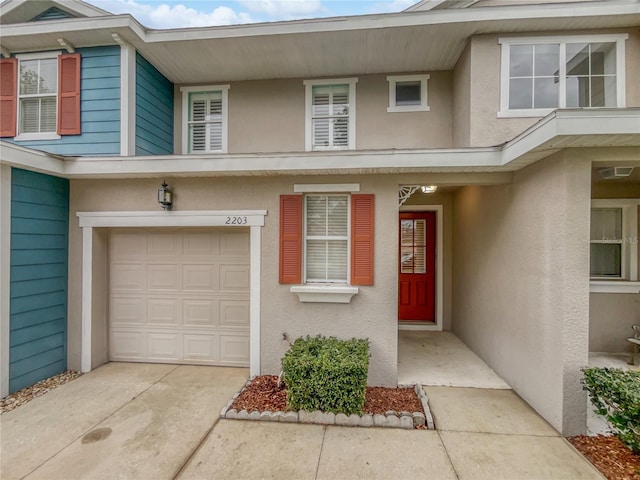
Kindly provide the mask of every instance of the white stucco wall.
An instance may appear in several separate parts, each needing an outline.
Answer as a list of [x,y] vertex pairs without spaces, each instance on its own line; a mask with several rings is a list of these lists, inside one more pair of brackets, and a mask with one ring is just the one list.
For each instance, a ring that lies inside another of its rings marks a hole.
[[584,432],[586,425],[586,399],[579,382],[580,368],[586,365],[588,357],[589,254],[590,162],[569,154],[558,154],[516,173],[513,184],[507,186],[463,187],[454,196],[454,246],[453,331],[559,431],[566,435]]

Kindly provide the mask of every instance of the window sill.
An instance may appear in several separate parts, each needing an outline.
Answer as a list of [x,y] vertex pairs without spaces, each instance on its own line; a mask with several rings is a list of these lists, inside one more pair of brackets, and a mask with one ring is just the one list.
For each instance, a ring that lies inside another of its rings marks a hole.
[[358,287],[343,285],[337,285],[319,284],[317,285],[299,285],[290,287],[290,292],[294,293],[298,296],[300,303],[350,303],[352,297],[358,293]]
[[592,280],[590,283],[590,293],[620,293],[635,294],[640,293],[640,281],[632,281],[598,280]]
[[25,133],[14,137],[14,141],[24,141],[45,140],[58,140],[62,137],[54,133]]
[[408,105],[406,106],[390,106],[386,109],[388,113],[407,112],[418,112],[422,111],[425,112],[430,111],[430,107],[421,105]]

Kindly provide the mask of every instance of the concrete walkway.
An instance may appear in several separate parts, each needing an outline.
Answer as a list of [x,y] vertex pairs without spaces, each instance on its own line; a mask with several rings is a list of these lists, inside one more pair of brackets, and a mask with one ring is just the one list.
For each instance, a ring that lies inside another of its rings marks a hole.
[[164,365],[110,363],[0,417],[1,453],[0,477],[4,480],[23,478],[32,479],[251,479],[255,478],[302,479],[413,479],[595,479],[602,478],[564,439],[510,390],[426,387],[439,431],[374,429],[218,420],[219,410],[246,379],[247,371],[242,369]]

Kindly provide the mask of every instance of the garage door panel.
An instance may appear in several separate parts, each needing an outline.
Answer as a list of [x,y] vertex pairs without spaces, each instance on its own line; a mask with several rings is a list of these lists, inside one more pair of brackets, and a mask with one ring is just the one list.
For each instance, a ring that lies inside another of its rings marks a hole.
[[175,257],[180,254],[181,246],[180,247],[181,237],[172,232],[160,233],[152,232],[148,234],[147,250],[148,255],[152,257],[156,256],[163,257]]
[[203,334],[196,335],[188,334],[184,334],[183,338],[184,354],[184,359],[206,363],[211,362],[220,362],[219,335]]
[[219,235],[216,234],[209,231],[198,231],[194,232],[185,232],[183,235],[183,240],[182,247],[184,256],[219,256],[220,252],[219,247]]
[[249,356],[249,340],[247,336],[231,335],[220,335],[220,355],[221,361],[230,362],[228,363],[238,362],[239,364],[246,361]]
[[249,302],[246,300],[240,300],[236,301],[230,300],[220,300],[220,308],[219,317],[221,326],[229,326],[233,327],[238,326],[249,326]]
[[245,290],[249,288],[249,280],[250,278],[248,265],[220,265],[220,290],[222,291]]
[[182,290],[202,290],[211,291],[217,289],[215,280],[218,275],[218,270],[216,265],[199,265],[187,264],[182,266],[183,278]]
[[123,324],[143,324],[146,317],[146,300],[142,298],[121,298],[113,295],[110,299],[110,320],[112,325]]
[[141,258],[146,256],[146,237],[143,233],[137,232],[128,232],[119,231],[111,234],[110,238],[110,242],[112,254],[111,258],[114,260],[122,258]]
[[145,266],[142,264],[130,263],[126,264],[122,263],[112,263],[111,270],[111,290],[115,292],[120,291],[143,290],[146,288],[146,279]]
[[136,331],[112,329],[110,337],[110,358],[117,360],[136,360],[141,361],[145,359],[147,355],[146,348],[146,337],[141,331]]
[[156,325],[176,326],[182,324],[179,305],[181,301],[176,298],[163,298],[161,299],[153,298],[147,300],[147,324],[151,326]]
[[110,358],[114,360],[238,366],[249,366],[249,229],[215,229],[131,230],[117,229],[110,233]]
[[218,315],[216,315],[218,308],[218,300],[200,300],[184,299],[182,303],[183,319],[183,325],[188,326],[209,326],[214,327],[219,326]]
[[250,246],[250,241],[249,237],[245,232],[232,230],[230,231],[220,233],[220,255],[222,256],[237,255],[242,257],[249,254]]

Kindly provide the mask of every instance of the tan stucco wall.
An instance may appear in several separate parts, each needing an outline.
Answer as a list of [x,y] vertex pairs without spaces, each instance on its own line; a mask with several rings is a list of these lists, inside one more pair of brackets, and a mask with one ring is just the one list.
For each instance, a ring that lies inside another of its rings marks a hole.
[[[470,144],[477,147],[498,145],[513,138],[527,128],[537,122],[540,118],[496,118],[500,107],[500,48],[498,37],[529,36],[537,36],[541,34],[535,33],[503,34],[499,35],[493,34],[473,36],[470,41],[471,60],[470,76],[471,80],[470,107]],[[617,29],[615,30],[556,32],[545,32],[545,35],[573,35],[627,33],[629,37],[625,44],[626,64],[626,107],[640,107],[640,84],[637,80],[637,73],[640,69],[640,31],[630,29]],[[458,138],[459,133],[454,131],[454,138]]]
[[586,426],[586,399],[580,385],[580,370],[588,361],[589,246],[590,162],[565,152],[516,172],[512,186],[463,187],[454,195],[453,268],[453,331],[515,389],[532,406],[563,434],[583,433]]
[[466,147],[470,146],[470,120],[471,98],[471,43],[469,42],[458,60],[453,72],[453,147]]
[[[358,75],[356,87],[356,149],[423,148],[443,148],[452,147],[452,72],[432,72],[428,81],[429,112],[388,113],[389,85],[385,75]],[[285,79],[236,82],[230,82],[229,102],[228,153],[281,152],[299,152],[305,150],[305,87],[302,79]],[[181,153],[182,95],[178,85],[175,89],[175,116],[174,121],[175,153]]]

